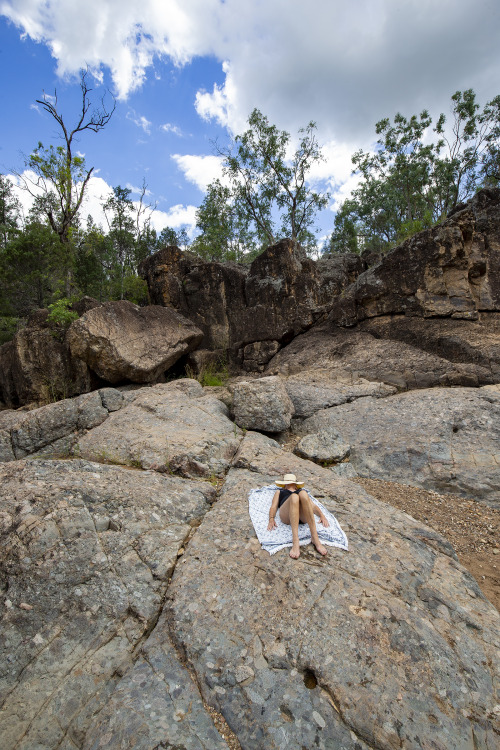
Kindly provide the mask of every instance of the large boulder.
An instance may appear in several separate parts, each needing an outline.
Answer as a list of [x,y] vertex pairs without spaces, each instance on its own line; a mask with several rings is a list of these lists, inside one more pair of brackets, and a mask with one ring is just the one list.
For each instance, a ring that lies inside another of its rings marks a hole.
[[172,309],[157,306],[139,307],[127,301],[106,303],[87,312],[70,326],[67,338],[73,356],[82,360],[101,378],[110,383],[125,381],[144,383],[155,381],[183,355],[195,348],[202,338],[202,332],[190,321]]
[[227,350],[232,357],[247,370],[261,371],[278,349],[329,311],[336,296],[351,283],[366,266],[358,256],[352,255],[325,258],[316,262],[306,257],[302,250],[292,240],[283,240],[260,254],[249,267],[232,263],[207,262],[198,257],[173,247],[165,248],[141,263],[140,273],[147,281],[152,302],[172,307],[189,318],[204,331],[203,348]]
[[[136,662],[141,643],[155,626],[177,555],[215,497],[211,484],[83,462],[35,460],[11,462],[0,467],[0,515],[2,530],[0,561],[2,594],[1,675],[0,746],[3,750],[25,750],[81,747],[93,718],[107,702],[121,676]],[[168,643],[161,644],[170,654],[169,669],[155,675],[153,666],[142,676],[162,691],[161,711],[156,720],[149,710],[147,720],[158,739],[147,747],[159,746],[164,736],[173,742],[162,747],[224,748],[187,672]],[[216,741],[196,744],[197,736],[215,735]]]
[[241,440],[241,431],[228,417],[228,408],[215,397],[206,394],[197,380],[184,379],[133,391],[127,394],[128,403],[121,410],[111,414],[105,422],[82,437],[74,448],[76,454],[87,459],[180,474],[187,477],[214,477],[223,475],[227,470]]
[[87,392],[92,388],[92,377],[85,363],[72,358],[66,342],[55,336],[55,331],[48,326],[47,320],[48,310],[42,310],[32,316],[26,328],[19,330],[11,340],[0,347],[0,401],[13,408],[29,403],[45,403]]
[[[379,748],[491,750],[497,742],[498,718],[493,686],[498,670],[499,614],[481,593],[474,579],[459,565],[449,544],[432,530],[390,506],[375,500],[354,484],[334,478],[330,471],[283,452],[273,440],[248,432],[227,478],[220,499],[204,520],[176,568],[168,594],[169,606],[158,622],[154,638],[167,637],[171,627],[195,673],[204,699],[222,713],[244,748],[341,748],[348,750]],[[349,552],[331,548],[323,559],[305,547],[298,561],[291,560],[286,549],[272,557],[258,545],[244,502],[250,489],[266,484],[287,471],[293,471],[337,517],[349,536]]]
[[233,387],[233,404],[234,418],[237,425],[245,429],[258,430],[273,433],[281,432],[289,428],[294,411],[293,404],[285,389],[282,378],[271,376],[249,381],[239,381]]
[[327,429],[336,431],[351,447],[350,462],[360,475],[400,482],[442,492],[448,492],[487,502],[497,507],[500,505],[500,385],[477,388],[444,389],[440,388],[407,392],[381,399],[366,398],[320,411],[304,421],[300,428],[302,433],[314,433]]

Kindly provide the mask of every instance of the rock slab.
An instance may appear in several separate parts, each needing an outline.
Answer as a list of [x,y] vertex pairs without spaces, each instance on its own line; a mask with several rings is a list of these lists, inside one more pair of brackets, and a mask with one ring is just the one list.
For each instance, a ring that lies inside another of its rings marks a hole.
[[[30,459],[0,466],[0,519],[2,526],[1,565],[2,607],[0,696],[0,747],[19,750],[81,747],[94,716],[104,707],[122,675],[136,662],[135,650],[155,625],[178,552],[213,500],[215,492],[210,484],[107,466],[79,460],[57,461]],[[186,673],[171,653],[168,681],[186,683]],[[174,711],[183,704],[180,697],[175,707],[170,706],[170,721],[177,727]],[[172,732],[186,741],[189,730]]]
[[[491,750],[497,741],[498,720],[492,688],[498,667],[499,614],[484,598],[472,577],[459,565],[449,544],[438,534],[390,506],[380,503],[346,480],[336,480],[330,471],[283,452],[274,441],[253,433],[246,434],[217,504],[204,520],[175,571],[169,593],[175,639],[183,645],[196,674],[205,699],[221,711],[244,748],[365,750],[376,748]],[[349,536],[350,551],[330,550],[326,560],[307,547],[296,562],[284,550],[272,557],[259,548],[245,505],[248,490],[292,470],[336,515]]]
[[448,492],[487,502],[498,508],[500,501],[500,386],[492,385],[479,388],[441,389],[437,388],[406,392],[378,400],[369,397],[318,412],[303,423],[301,430],[305,433],[315,433],[323,428],[337,431],[344,441],[351,445],[350,463],[360,475],[405,483],[440,492]]

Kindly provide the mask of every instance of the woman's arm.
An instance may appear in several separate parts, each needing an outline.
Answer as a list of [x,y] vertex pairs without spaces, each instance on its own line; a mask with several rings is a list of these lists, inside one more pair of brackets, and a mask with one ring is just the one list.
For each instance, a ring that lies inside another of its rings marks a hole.
[[329,526],[329,522],[325,515],[324,514],[315,503],[312,503],[313,507],[313,513],[319,517],[322,524],[325,528]]
[[279,494],[280,490],[277,490],[274,495],[269,513],[269,519],[268,530],[272,530],[277,527],[275,520],[276,513],[278,508]]

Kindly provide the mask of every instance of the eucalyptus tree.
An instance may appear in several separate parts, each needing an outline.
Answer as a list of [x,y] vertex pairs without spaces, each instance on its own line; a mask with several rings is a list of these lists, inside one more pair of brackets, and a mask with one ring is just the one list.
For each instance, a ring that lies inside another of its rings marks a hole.
[[240,217],[240,221],[246,222],[247,233],[252,232],[261,247],[275,242],[282,236],[287,236],[300,243],[305,241],[310,242],[316,213],[327,205],[329,195],[314,191],[308,181],[308,174],[313,166],[323,158],[316,136],[316,124],[311,121],[306,127],[299,130],[298,146],[290,156],[291,138],[290,133],[277,129],[258,109],[254,109],[248,120],[249,128],[242,134],[236,136],[231,146],[217,151],[223,158],[224,183],[228,186],[231,199]]
[[470,199],[480,186],[499,184],[500,174],[500,96],[495,97],[481,110],[473,89],[457,92],[451,97],[451,124],[442,113],[432,130],[432,119],[427,110],[407,118],[398,112],[392,122],[387,117],[376,124],[377,141],[373,152],[357,151],[352,158],[354,170],[361,178],[359,185],[338,211],[330,246],[333,251],[343,247],[368,247],[379,250],[393,246],[414,233],[432,225],[443,218],[461,202]]
[[[89,84],[89,69],[80,71],[80,84],[81,101],[79,109],[70,125],[61,110],[56,89],[52,97],[45,93],[36,102],[57,124],[62,143],[55,146],[51,144],[45,147],[41,141],[24,160],[26,169],[23,173],[16,172],[21,186],[35,198],[38,210],[44,214],[50,226],[68,252],[70,252],[71,231],[83,201],[94,167],[87,167],[85,159],[76,149],[79,136],[88,131],[99,133],[109,122],[115,109],[116,103],[113,97],[111,107],[106,104],[105,97],[101,98],[99,105],[94,106],[91,97],[92,89]],[[69,276],[65,293],[69,294]]]

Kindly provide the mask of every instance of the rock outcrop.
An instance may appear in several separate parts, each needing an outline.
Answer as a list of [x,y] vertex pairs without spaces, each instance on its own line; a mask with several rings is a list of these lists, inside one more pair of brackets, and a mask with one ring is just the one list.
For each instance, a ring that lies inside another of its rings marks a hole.
[[269,364],[266,372],[286,374],[326,366],[360,375],[368,379],[394,385],[402,389],[424,388],[451,385],[474,386],[500,382],[500,189],[482,190],[467,204],[442,224],[416,235],[386,255],[373,267],[359,275],[356,281],[334,302],[326,324],[321,322],[279,351]]
[[[492,313],[487,323],[449,320],[439,321],[399,317],[371,319],[353,328],[332,327],[326,324],[319,325],[297,337],[287,346],[279,351],[266,368],[266,374],[296,375],[307,379],[317,370],[330,370],[331,379],[359,378],[396,387],[402,390],[446,386],[474,386],[497,383],[500,379],[500,316]],[[403,333],[392,334],[396,330],[408,332],[403,338]],[[439,326],[443,326],[443,337],[439,333]],[[388,338],[381,337],[386,331]]]
[[345,404],[319,411],[302,424],[299,430],[308,434],[327,429],[337,432],[343,441],[351,446],[350,461],[358,475],[397,481],[429,489],[470,497],[500,507],[500,385],[477,388],[443,389],[439,388],[407,392],[382,399],[362,398],[350,404]]
[[168,247],[149,257],[140,265],[140,273],[147,281],[151,299],[154,304],[172,307],[187,317],[203,330],[204,336],[202,344],[204,348],[226,350],[238,364],[249,370],[262,371],[264,366],[283,344],[308,328],[331,308],[334,298],[353,281],[366,266],[358,256],[353,255],[325,258],[317,262],[308,259],[292,241],[284,240],[264,251],[249,267],[230,263],[208,262],[174,247]]
[[87,312],[70,326],[67,338],[73,357],[82,360],[103,380],[112,384],[127,381],[142,383],[153,382],[173,365],[183,355],[194,349],[201,340],[203,333],[192,323],[173,309],[156,306],[139,307],[127,301],[106,303]]
[[383,257],[380,263],[362,274],[341,299],[335,303],[329,318],[333,324],[352,325],[365,319],[390,314],[402,314],[421,317],[450,317],[454,319],[477,320],[481,311],[500,311],[500,189],[483,189],[472,200],[440,225],[417,234]]
[[[109,451],[100,458],[151,467],[173,445],[180,459],[169,468],[183,477],[75,459],[62,461],[34,458],[11,461],[0,466],[0,584],[2,588],[1,654],[0,746],[6,750],[149,750],[166,747],[221,750],[226,746],[204,705],[222,714],[244,748],[369,750],[376,748],[492,750],[498,737],[499,719],[493,686],[498,678],[499,614],[483,596],[474,579],[459,563],[449,543],[427,526],[368,495],[360,486],[334,476],[332,471],[282,450],[276,442],[253,431],[243,435],[226,416],[226,407],[204,392],[197,382],[186,380],[127,391],[123,405],[80,438],[81,452]],[[294,472],[337,517],[349,538],[349,552],[331,548],[326,559],[306,547],[297,561],[284,550],[273,557],[259,547],[248,513],[248,490],[270,483],[287,472]],[[383,398],[363,397],[325,411],[389,403],[402,395]],[[485,402],[497,407],[498,389],[469,389]],[[100,391],[102,408],[118,407],[116,390]],[[458,426],[470,438],[471,413]],[[484,419],[479,404],[475,404],[478,425]],[[7,411],[6,423],[18,415]],[[212,484],[218,472],[218,491]]]
[[183,379],[127,393],[127,403],[121,410],[114,413],[102,424],[82,437],[73,449],[77,455],[90,460],[101,461],[177,474],[188,477],[213,477],[223,475],[228,469],[241,439],[241,431],[228,417],[228,409],[221,401],[205,393],[201,385],[195,380]]
[[72,358],[65,342],[55,337],[47,322],[48,310],[41,310],[31,317],[26,328],[20,330],[15,334],[13,339],[0,347],[0,400],[10,407],[17,407],[24,404],[46,402],[69,397],[89,391],[93,384],[92,375],[84,362]]

